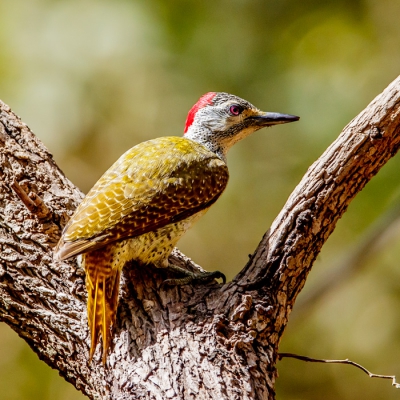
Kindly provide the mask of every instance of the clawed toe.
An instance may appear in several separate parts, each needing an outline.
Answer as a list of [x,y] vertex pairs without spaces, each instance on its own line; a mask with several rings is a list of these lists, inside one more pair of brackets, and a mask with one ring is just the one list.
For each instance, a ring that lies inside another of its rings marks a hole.
[[222,279],[223,284],[227,283],[226,282],[226,278],[224,274],[220,271],[206,272],[192,272],[179,267],[174,266],[170,265],[169,268],[175,272],[182,273],[180,274],[186,275],[184,278],[168,279],[163,282],[160,287],[162,289],[168,286],[180,286],[196,282],[208,282],[215,279]]

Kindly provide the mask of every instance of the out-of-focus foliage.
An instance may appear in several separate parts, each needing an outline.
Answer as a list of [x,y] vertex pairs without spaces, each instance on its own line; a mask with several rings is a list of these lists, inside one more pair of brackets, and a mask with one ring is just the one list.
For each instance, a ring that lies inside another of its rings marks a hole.
[[[0,3],[0,98],[12,107],[52,151],[57,162],[73,182],[86,191],[125,150],[141,141],[159,136],[182,134],[187,111],[201,94],[210,90],[231,92],[247,99],[262,109],[301,115],[300,122],[262,131],[236,146],[229,156],[231,180],[226,193],[180,244],[180,249],[208,269],[222,269],[231,279],[242,267],[292,190],[309,166],[335,138],[343,126],[398,75],[400,63],[400,2],[393,0],[318,1],[224,0],[219,1],[169,0],[128,1],[116,0],[5,0]],[[311,310],[302,312],[288,327],[280,349],[316,357],[349,358],[362,363],[374,372],[400,375],[400,238],[398,229],[385,236],[385,242],[363,271],[332,292]],[[387,381],[371,380],[359,371],[347,366],[317,365],[286,359],[279,363],[278,399],[395,399],[400,395]],[[398,198],[400,161],[399,156],[387,165],[352,204],[322,252],[304,290],[308,290],[323,280],[327,270],[350,250],[365,229]],[[36,354],[4,324],[0,324],[0,391],[6,399],[77,399],[83,397],[36,358]]]

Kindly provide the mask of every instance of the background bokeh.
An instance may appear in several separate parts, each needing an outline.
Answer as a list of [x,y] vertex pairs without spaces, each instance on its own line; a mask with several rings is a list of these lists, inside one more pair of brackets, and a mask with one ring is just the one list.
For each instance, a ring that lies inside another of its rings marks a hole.
[[[227,190],[220,200],[180,243],[180,248],[208,270],[221,269],[231,279],[244,264],[308,167],[336,137],[343,127],[398,75],[400,63],[400,2],[396,0],[310,0],[301,2],[294,0],[229,0],[211,1],[179,0],[2,0],[0,4],[0,98],[12,107],[48,147],[67,176],[85,192],[124,151],[141,141],[159,136],[181,135],[188,109],[206,91],[227,91],[245,98],[262,109],[300,115],[300,122],[262,131],[236,146],[229,155],[231,179]],[[360,244],[375,222],[400,202],[400,155],[388,163],[351,205],[317,260],[281,343],[281,350],[322,358],[348,358],[361,363],[374,372],[400,375],[400,223],[393,223],[368,248],[373,250],[355,274],[344,275],[343,282],[310,304],[305,298],[327,280],[334,282],[330,275]],[[278,399],[398,399],[400,394],[387,381],[373,380],[350,366],[310,364],[285,358],[278,365],[280,376],[277,386]],[[0,398],[9,400],[32,399],[72,400],[84,397],[45,365],[7,325],[0,323]],[[390,221],[398,221],[396,211]]]

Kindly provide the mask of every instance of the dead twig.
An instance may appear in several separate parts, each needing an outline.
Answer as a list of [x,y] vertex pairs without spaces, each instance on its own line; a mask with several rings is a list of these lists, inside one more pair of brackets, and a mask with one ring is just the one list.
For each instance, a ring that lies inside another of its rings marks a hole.
[[324,363],[339,364],[345,364],[354,366],[359,369],[366,373],[370,378],[390,379],[392,380],[392,384],[396,389],[400,389],[400,383],[397,383],[395,375],[384,375],[371,373],[371,372],[361,365],[348,359],[339,360],[325,359],[318,359],[291,353],[278,353],[278,359],[280,360],[283,358],[293,358],[308,362]]
[[32,192],[31,191],[28,195],[25,191],[19,184],[15,179],[10,186],[19,198],[29,211],[31,213],[37,215],[38,218],[41,219],[47,218],[51,213],[43,201],[36,193]]

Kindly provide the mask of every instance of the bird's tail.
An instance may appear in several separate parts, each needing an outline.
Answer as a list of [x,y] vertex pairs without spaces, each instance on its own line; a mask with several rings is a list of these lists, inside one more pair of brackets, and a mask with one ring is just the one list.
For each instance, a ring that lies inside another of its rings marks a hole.
[[87,309],[88,315],[88,323],[91,335],[91,345],[90,349],[89,362],[92,360],[100,334],[102,338],[102,358],[103,364],[105,364],[112,337],[112,330],[115,323],[118,304],[118,297],[121,268],[113,263],[113,257],[109,255],[113,250],[107,248],[112,245],[107,245],[100,249],[87,253],[83,255],[86,274],[86,285],[88,293]]

